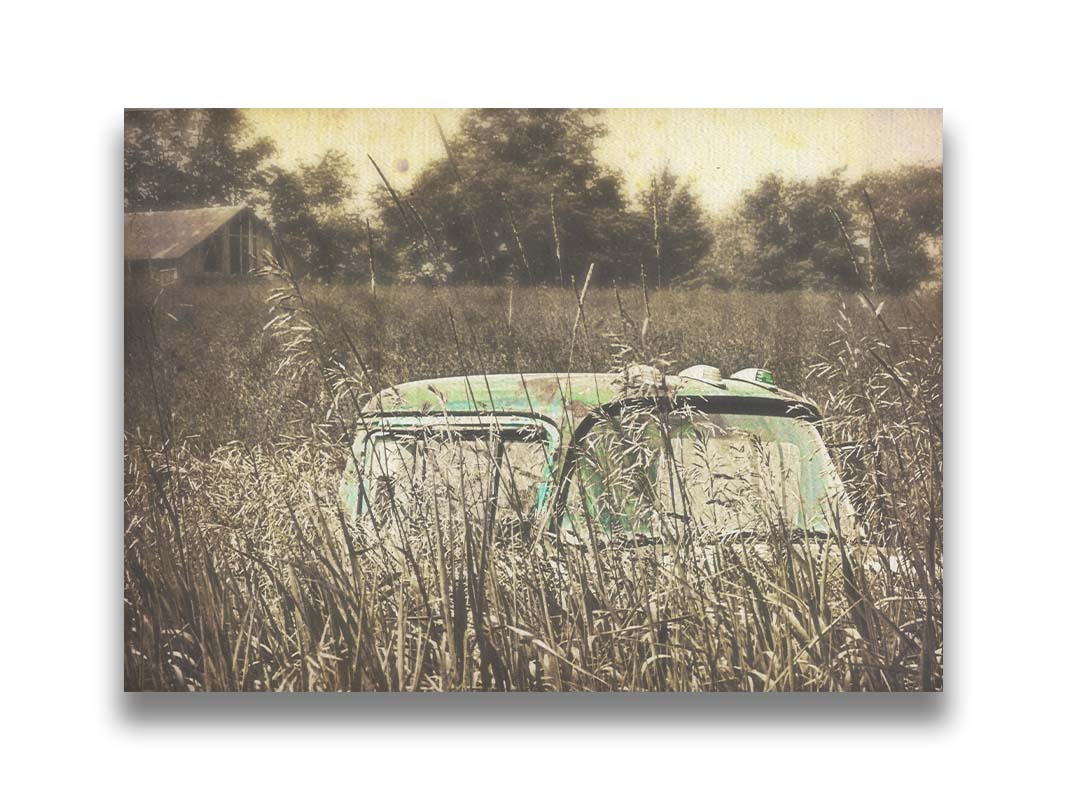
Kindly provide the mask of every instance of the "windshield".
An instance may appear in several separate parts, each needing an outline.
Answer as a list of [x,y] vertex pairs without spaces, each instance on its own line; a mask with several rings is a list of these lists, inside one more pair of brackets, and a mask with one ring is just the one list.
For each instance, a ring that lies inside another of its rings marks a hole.
[[839,479],[818,432],[811,422],[797,418],[742,414],[716,414],[684,409],[665,413],[652,410],[626,411],[623,415],[596,421],[580,442],[566,500],[564,527],[604,535],[658,536],[666,530],[717,536],[765,534],[773,530],[826,534],[851,523],[852,512]]
[[528,520],[547,479],[548,437],[542,427],[496,428],[482,426],[466,428],[421,427],[372,434],[366,446],[364,499],[360,507],[362,514],[372,510],[380,521],[398,515],[403,518],[418,513],[448,517],[461,513],[477,521]]

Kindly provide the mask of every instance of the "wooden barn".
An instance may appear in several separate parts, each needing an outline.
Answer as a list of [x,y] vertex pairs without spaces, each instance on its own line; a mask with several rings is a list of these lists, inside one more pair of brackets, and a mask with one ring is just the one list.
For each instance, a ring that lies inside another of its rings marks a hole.
[[268,252],[281,262],[285,259],[282,249],[276,242],[268,225],[257,217],[248,207],[242,205],[167,211],[126,213],[124,229],[124,264],[127,277],[133,280],[165,284],[201,275],[244,275],[258,268],[260,256]]

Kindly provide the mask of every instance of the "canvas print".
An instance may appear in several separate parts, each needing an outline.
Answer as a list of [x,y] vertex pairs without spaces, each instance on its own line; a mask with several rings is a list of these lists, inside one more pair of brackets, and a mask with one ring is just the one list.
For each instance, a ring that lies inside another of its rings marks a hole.
[[942,129],[937,109],[127,109],[124,127],[124,685],[127,691],[600,692],[940,691],[943,673],[942,572]]

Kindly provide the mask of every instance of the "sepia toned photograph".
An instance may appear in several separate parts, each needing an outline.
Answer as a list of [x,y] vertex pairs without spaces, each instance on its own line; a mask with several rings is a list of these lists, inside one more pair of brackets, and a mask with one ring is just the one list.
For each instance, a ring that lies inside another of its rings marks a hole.
[[943,690],[943,182],[941,109],[307,109],[129,108],[123,128],[123,687],[128,692],[937,692]]

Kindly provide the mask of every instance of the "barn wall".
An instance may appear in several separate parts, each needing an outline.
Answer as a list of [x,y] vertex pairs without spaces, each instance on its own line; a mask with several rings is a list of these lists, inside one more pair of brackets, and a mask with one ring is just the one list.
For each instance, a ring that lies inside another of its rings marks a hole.
[[[268,224],[246,209],[233,217],[208,238],[179,258],[135,261],[123,261],[128,281],[156,285],[168,282],[171,277],[178,280],[202,276],[227,276],[236,274],[232,267],[231,248],[237,241],[230,236],[234,226],[239,226],[245,220],[247,234],[241,237],[240,242],[245,254],[246,275],[267,265],[262,256],[268,252],[282,264],[288,260],[283,247],[278,245]],[[212,251],[217,255],[218,270],[209,273],[206,268]]]
[[217,231],[212,238],[217,238],[220,243],[221,263],[219,273],[228,275],[231,274],[231,262],[230,243],[229,228],[232,220]]
[[260,269],[266,266],[263,260],[263,254],[269,254],[278,259],[278,255],[275,251],[273,238],[269,226],[257,218],[253,216],[253,233],[255,258],[254,263],[255,267]]
[[[232,252],[236,242],[231,236],[232,227],[241,225],[241,214],[233,218],[203,242],[191,250],[182,260],[182,277],[194,275],[223,276],[239,274],[232,263]],[[216,251],[218,269],[212,272],[206,270],[209,252],[212,248]],[[249,238],[243,237],[240,242],[247,252]],[[254,263],[249,259],[248,264]]]
[[[223,261],[225,274],[234,275],[247,274],[255,269],[254,250],[256,243],[254,233],[258,221],[249,210],[245,210],[231,218],[223,228],[217,233],[223,240],[224,257]],[[237,263],[232,262],[236,257],[234,250],[240,247],[240,256]]]
[[203,273],[206,259],[206,248],[203,243],[195,247],[178,260],[178,269],[180,277],[185,278],[197,274]]
[[173,259],[159,259],[157,260],[128,260],[124,262],[125,272],[125,284],[127,292],[133,296],[148,297],[162,287],[176,282],[181,279],[181,260]]

